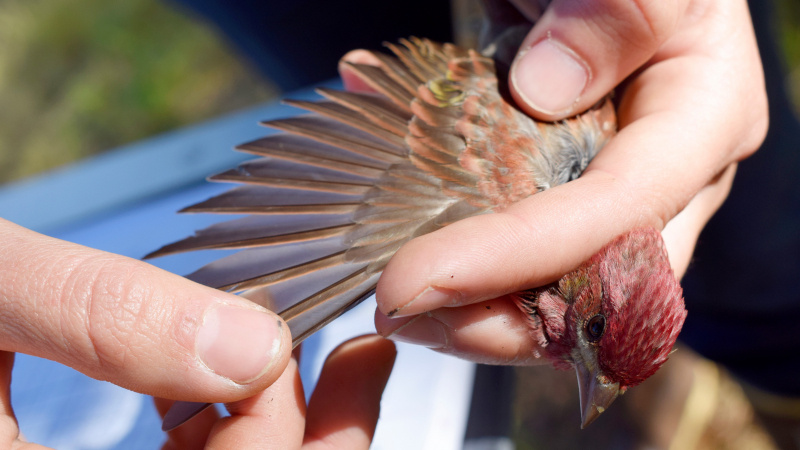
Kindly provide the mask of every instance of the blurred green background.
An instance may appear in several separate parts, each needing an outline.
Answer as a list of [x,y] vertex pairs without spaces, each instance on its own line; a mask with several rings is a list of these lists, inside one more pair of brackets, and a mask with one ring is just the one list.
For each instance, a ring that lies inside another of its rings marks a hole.
[[[160,0],[0,0],[0,184],[27,176],[158,133],[262,102],[277,95],[276,89],[254,71],[210,26]],[[777,28],[788,66],[787,86],[796,105],[800,105],[800,2],[793,0],[776,0]]]
[[261,102],[276,96],[276,90],[246,65],[212,28],[159,0],[0,0],[0,183],[22,178],[135,140]]

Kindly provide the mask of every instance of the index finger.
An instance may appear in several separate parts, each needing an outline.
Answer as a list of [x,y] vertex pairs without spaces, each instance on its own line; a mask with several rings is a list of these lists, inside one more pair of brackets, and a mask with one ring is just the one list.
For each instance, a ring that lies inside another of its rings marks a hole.
[[170,398],[207,401],[231,401],[247,397],[269,385],[279,376],[290,354],[291,338],[288,328],[277,315],[242,298],[202,286],[139,261],[46,237],[0,219],[0,350],[21,352],[57,361],[94,378],[108,381],[138,392]]
[[273,385],[252,397],[233,403],[225,404],[232,416],[220,419],[211,431],[206,447],[216,449],[236,449],[245,448],[249,449],[300,448],[304,436],[306,405],[296,360],[292,358],[286,369]]

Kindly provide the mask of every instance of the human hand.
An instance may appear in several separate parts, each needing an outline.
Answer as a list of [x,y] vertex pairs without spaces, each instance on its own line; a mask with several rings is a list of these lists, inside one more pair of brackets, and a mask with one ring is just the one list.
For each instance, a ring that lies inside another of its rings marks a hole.
[[[266,390],[248,399],[226,405],[232,416],[220,418],[216,409],[209,408],[184,425],[170,432],[163,450],[204,448],[225,449],[246,449],[302,448],[307,450],[340,449],[369,449],[378,419],[381,396],[393,367],[396,351],[393,343],[374,335],[356,337],[340,345],[328,357],[307,408],[296,360],[292,359],[281,377]],[[173,402],[156,398],[157,407],[163,417]]]
[[[755,151],[765,136],[768,119],[762,71],[746,1],[686,0],[679,2],[576,1],[556,0],[547,8],[525,39],[512,67],[509,82],[513,97],[524,111],[541,120],[557,120],[587,109],[617,85],[619,134],[600,152],[579,179],[529,197],[500,213],[473,217],[408,242],[392,259],[378,283],[376,325],[380,334],[398,340],[414,342],[472,360],[493,363],[533,363],[533,345],[523,316],[503,295],[550,283],[579,265],[616,236],[634,228],[650,226],[662,229],[674,271],[682,277],[702,227],[727,196],[737,162]],[[517,9],[533,21],[539,13],[534,1],[516,0]],[[384,314],[397,310],[392,320]]]
[[146,394],[192,401],[232,402],[255,395],[280,378],[291,357],[291,338],[288,328],[278,316],[244,299],[196,284],[142,262],[46,237],[0,219],[0,390],[2,449],[23,445],[9,399],[9,385],[15,352],[27,353],[62,363],[95,378]]

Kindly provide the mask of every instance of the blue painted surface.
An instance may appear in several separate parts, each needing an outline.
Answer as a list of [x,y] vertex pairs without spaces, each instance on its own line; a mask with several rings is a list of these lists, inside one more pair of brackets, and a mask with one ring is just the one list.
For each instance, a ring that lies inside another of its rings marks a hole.
[[[137,143],[66,168],[0,189],[0,217],[60,239],[138,259],[164,244],[187,236],[195,230],[232,216],[178,215],[174,211],[229,189],[230,185],[204,182],[204,177],[253,157],[230,150],[237,144],[268,134],[269,130],[256,126],[259,120],[296,114],[298,110],[272,103],[217,120]],[[82,449],[133,449],[156,448],[165,440],[151,398],[85,376],[60,364],[27,355],[18,355],[13,373],[12,400],[22,432],[31,441],[63,450]],[[205,251],[153,260],[153,265],[183,275],[229,252]],[[302,358],[312,358],[318,345],[311,341]],[[291,97],[308,98],[314,96],[309,89]]]
[[[231,167],[253,156],[229,150],[237,145],[272,133],[268,129],[258,126],[258,122],[297,114],[300,110],[274,102],[131,144],[55,171],[4,186],[0,190],[0,217],[34,230],[47,233],[57,232],[63,227],[83,222],[97,215],[124,208],[133,203],[161,196],[165,193],[195,184],[207,176]],[[290,98],[305,99],[317,97],[311,88],[291,94]],[[340,81],[330,81],[321,85],[336,88],[341,86]]]

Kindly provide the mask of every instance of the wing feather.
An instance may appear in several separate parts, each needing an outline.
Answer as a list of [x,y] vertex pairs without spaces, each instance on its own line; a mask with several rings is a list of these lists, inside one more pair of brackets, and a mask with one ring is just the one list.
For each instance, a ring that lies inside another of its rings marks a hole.
[[333,101],[315,101],[317,102],[294,100],[284,100],[286,104],[312,112],[314,112],[347,125],[351,126],[367,133],[383,141],[393,144],[397,148],[402,149],[404,145],[403,137],[374,123],[362,114],[338,103]]
[[[211,181],[238,182],[245,185],[187,208],[183,212],[248,213],[250,217],[216,225],[147,255],[152,257],[192,250],[244,248],[239,252],[210,264],[187,276],[197,282],[236,293],[279,313],[289,325],[295,345],[373,293],[380,274],[392,256],[407,241],[467,217],[502,209],[513,201],[575,178],[615,131],[613,108],[609,100],[583,115],[557,124],[536,124],[500,97],[493,61],[473,51],[414,37],[387,45],[395,57],[374,53],[379,67],[344,62],[355,75],[379,94],[350,93],[321,88],[317,92],[327,99],[319,102],[287,101],[313,114],[263,123],[284,132],[241,145],[236,149],[264,157],[211,177]],[[182,417],[170,417],[170,424],[178,424],[198,408],[185,408]]]
[[414,37],[387,46],[395,56],[373,53],[379,63],[377,67],[345,62],[355,75],[379,94],[351,93],[322,88],[317,91],[325,99],[315,102],[290,100],[286,102],[312,114],[262,123],[284,132],[246,143],[236,149],[265,157],[211,177],[212,181],[238,182],[245,185],[187,208],[184,212],[247,213],[254,216],[218,225],[148,255],[157,256],[191,250],[223,248],[246,249],[198,270],[189,278],[242,295],[280,313],[288,322],[297,343],[373,292],[380,272],[404,242],[470,216],[491,212],[515,200],[564,181],[550,171],[570,171],[575,161],[587,162],[610,135],[608,107],[602,105],[583,118],[556,124],[537,124],[500,97],[493,62],[473,51]]
[[373,89],[389,98],[392,102],[403,110],[411,113],[409,105],[414,98],[412,93],[407,92],[404,88],[390,77],[381,69],[368,65],[345,62],[353,71]]
[[306,116],[262,122],[263,125],[297,135],[307,137],[322,143],[340,147],[357,154],[381,161],[390,163],[401,162],[407,150],[387,142],[381,143],[367,134],[356,129],[339,123],[337,121],[321,117]]
[[318,88],[317,92],[321,95],[352,110],[360,113],[375,124],[383,127],[399,136],[404,137],[407,133],[407,125],[412,116],[411,112],[397,107],[394,103],[383,97],[371,94],[359,93],[354,93],[323,88]]

